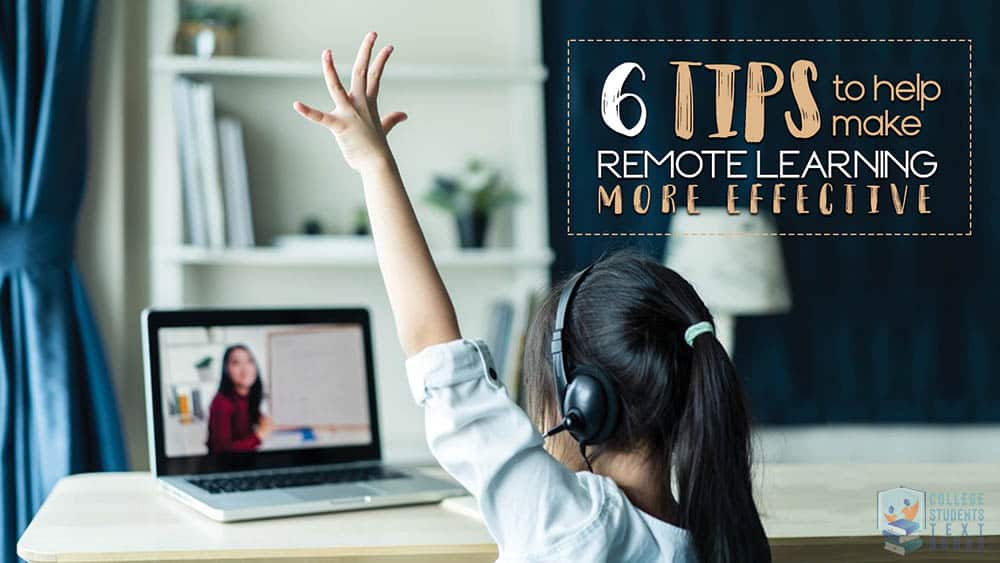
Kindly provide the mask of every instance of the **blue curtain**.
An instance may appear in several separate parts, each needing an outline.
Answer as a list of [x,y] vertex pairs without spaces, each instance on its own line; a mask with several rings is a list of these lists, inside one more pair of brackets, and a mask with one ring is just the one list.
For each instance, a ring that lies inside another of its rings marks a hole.
[[[996,255],[1000,247],[1000,223],[994,220],[999,211],[994,183],[999,159],[995,158],[997,39],[991,27],[997,16],[994,3],[817,1],[593,2],[570,0],[547,0],[543,4],[545,59],[551,74],[546,94],[549,177],[550,242],[556,252],[555,277],[582,266],[609,249],[629,245],[661,258],[666,241],[652,237],[566,237],[565,176],[566,39],[571,38],[842,37],[972,37],[974,44],[975,230],[972,238],[783,238],[782,243],[795,309],[788,315],[739,318],[735,363],[748,382],[754,414],[760,422],[773,424],[839,422],[1000,422],[1000,327],[996,291],[1000,284]],[[599,88],[607,70],[624,59],[629,44],[609,44],[599,52],[607,54],[607,66],[574,67],[571,77],[573,90]],[[584,146],[599,146],[604,131],[575,119],[572,134]],[[669,132],[645,132],[651,151],[670,146]],[[967,158],[967,147],[957,144],[940,152],[941,159]],[[898,49],[886,56],[906,67],[923,66],[927,60],[912,61]],[[864,62],[848,59],[856,53],[844,48],[838,67],[851,68]],[[794,231],[796,218],[787,214],[778,219],[780,227]],[[648,230],[647,218],[630,218],[634,228]],[[591,226],[584,217],[573,229],[586,232]],[[711,98],[695,102],[697,107],[711,107]],[[730,45],[727,58],[739,52]]]
[[115,397],[98,333],[73,258],[76,221],[85,186],[87,155],[87,115],[91,44],[95,2],[88,0],[1,0],[0,5],[0,443],[3,461],[0,465],[0,561],[14,561],[16,540],[58,479],[74,472],[125,469],[126,458]]

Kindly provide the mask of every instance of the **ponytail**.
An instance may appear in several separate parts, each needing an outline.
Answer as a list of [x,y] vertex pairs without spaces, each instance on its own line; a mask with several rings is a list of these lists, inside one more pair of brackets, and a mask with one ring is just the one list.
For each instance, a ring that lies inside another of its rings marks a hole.
[[742,387],[727,353],[713,334],[703,334],[694,338],[691,345],[691,374],[686,403],[681,413],[672,454],[672,460],[678,488],[678,518],[680,526],[688,530],[701,563],[770,563],[771,555],[767,540],[752,494],[750,451],[750,420]]

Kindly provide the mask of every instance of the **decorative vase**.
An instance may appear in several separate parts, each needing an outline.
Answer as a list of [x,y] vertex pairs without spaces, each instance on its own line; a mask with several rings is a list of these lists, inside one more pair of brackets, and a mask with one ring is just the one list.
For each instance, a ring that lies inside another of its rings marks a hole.
[[489,214],[481,212],[470,212],[457,215],[456,218],[458,229],[461,248],[481,248],[484,246],[485,236],[489,221]]
[[185,21],[180,23],[175,39],[175,51],[179,54],[193,55],[200,57],[235,56],[236,50],[237,27],[210,21]]

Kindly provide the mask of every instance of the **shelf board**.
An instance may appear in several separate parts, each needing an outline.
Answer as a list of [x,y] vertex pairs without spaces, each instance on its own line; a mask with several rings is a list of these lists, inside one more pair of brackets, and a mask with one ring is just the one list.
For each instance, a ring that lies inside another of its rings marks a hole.
[[[221,57],[207,58],[178,55],[161,55],[152,58],[151,67],[156,72],[189,76],[232,76],[254,78],[318,78],[322,75],[319,61],[248,57]],[[543,82],[547,76],[547,70],[541,65],[446,64],[395,63],[387,66],[384,76],[386,80],[412,81],[429,80],[484,82]],[[344,81],[350,79],[350,68],[342,68],[339,73]]]
[[[329,251],[267,247],[216,249],[188,246],[160,248],[156,256],[164,262],[196,266],[291,266],[377,268],[377,260],[374,252],[352,252],[348,254],[337,254]],[[470,250],[446,250],[432,251],[436,264],[443,268],[548,268],[554,256],[551,250],[543,249],[528,251],[503,248],[489,248]]]

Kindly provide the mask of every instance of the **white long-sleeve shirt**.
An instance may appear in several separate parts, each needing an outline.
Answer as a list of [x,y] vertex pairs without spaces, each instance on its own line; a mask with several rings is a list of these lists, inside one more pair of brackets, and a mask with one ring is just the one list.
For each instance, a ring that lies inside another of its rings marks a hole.
[[610,478],[586,472],[573,473],[543,450],[543,440],[525,413],[511,400],[497,377],[489,351],[481,341],[458,340],[429,347],[407,360],[406,367],[414,399],[424,406],[427,438],[432,452],[441,465],[477,499],[486,524],[499,547],[500,562],[593,562],[606,561],[695,563],[697,559],[688,532],[659,520],[637,509]]

